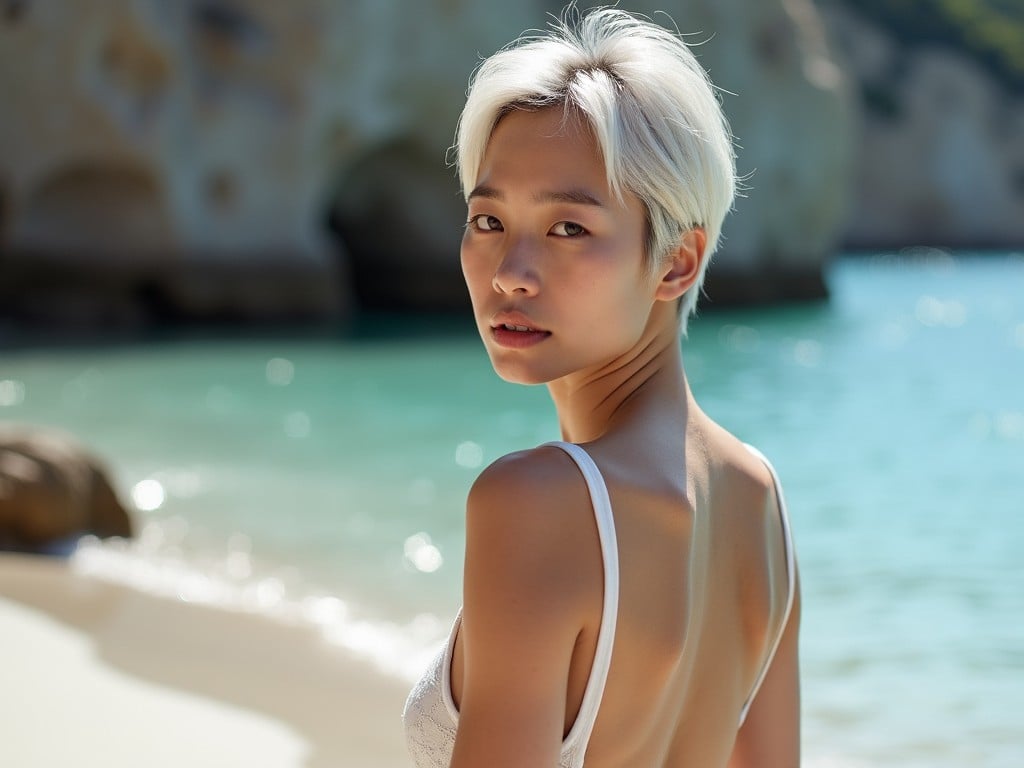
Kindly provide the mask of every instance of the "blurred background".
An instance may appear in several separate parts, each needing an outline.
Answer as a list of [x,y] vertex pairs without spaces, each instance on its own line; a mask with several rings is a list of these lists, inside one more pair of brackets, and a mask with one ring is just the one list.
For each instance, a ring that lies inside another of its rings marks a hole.
[[[40,323],[124,329],[180,320],[335,320],[363,310],[443,311],[467,307],[456,258],[464,208],[446,157],[471,69],[522,29],[542,27],[560,3],[261,2],[234,0],[59,2],[55,0],[4,0],[0,7],[0,250],[0,334]],[[950,248],[1014,248],[1024,241],[1024,36],[1021,3],[1011,0],[915,0],[633,3],[632,9],[657,16],[684,31],[719,88],[740,147],[739,166],[751,187],[732,215],[708,293],[714,303],[823,297],[823,266],[839,251],[926,245]]]
[[[477,471],[503,453],[559,436],[544,390],[508,386],[495,378],[475,334],[457,260],[465,210],[447,154],[472,68],[524,29],[542,27],[563,5],[553,2],[329,0],[0,0],[0,549],[65,553],[75,569],[176,599],[292,616],[310,595],[324,600],[311,621],[344,649],[390,674],[412,679],[446,630],[460,600],[463,496]],[[781,472],[793,512],[805,588],[805,741],[809,766],[1020,766],[1024,753],[1017,713],[1024,707],[1024,308],[1024,3],[1020,0],[639,0],[621,6],[680,29],[720,90],[748,188],[728,220],[683,357],[696,395],[713,418],[769,454]]]

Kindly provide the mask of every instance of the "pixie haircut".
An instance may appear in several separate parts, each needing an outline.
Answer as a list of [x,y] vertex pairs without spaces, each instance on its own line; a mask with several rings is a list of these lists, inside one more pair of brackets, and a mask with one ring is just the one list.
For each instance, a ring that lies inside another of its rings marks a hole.
[[680,325],[685,335],[689,318],[695,309],[708,264],[718,244],[722,223],[733,203],[736,186],[735,161],[731,133],[710,80],[686,44],[677,35],[649,21],[616,9],[602,8],[581,14],[571,6],[549,32],[523,36],[482,62],[471,79],[467,100],[458,124],[455,153],[463,194],[466,199],[475,186],[490,136],[498,122],[511,111],[561,106],[567,119],[576,118],[588,125],[601,149],[609,188],[621,200],[624,189],[637,196],[645,206],[647,218],[645,256],[652,271],[677,247],[684,232],[699,226],[705,230],[707,243],[698,278],[679,301]]

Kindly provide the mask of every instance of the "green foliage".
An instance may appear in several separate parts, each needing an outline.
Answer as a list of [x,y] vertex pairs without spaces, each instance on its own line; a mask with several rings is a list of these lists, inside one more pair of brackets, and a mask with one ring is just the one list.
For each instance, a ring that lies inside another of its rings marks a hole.
[[950,46],[970,56],[1015,94],[1024,94],[1024,0],[856,0],[850,1],[851,8],[894,33],[901,40],[909,45],[934,44]]

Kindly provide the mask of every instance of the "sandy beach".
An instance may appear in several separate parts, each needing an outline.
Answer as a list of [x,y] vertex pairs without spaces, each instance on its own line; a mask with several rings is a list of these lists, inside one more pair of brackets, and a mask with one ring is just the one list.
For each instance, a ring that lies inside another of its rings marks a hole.
[[218,610],[158,597],[75,573],[62,560],[0,554],[0,680],[1,764],[13,768],[71,766],[200,768],[228,766],[394,768],[408,765],[399,716],[407,687],[326,643],[308,627],[284,625],[259,616]]

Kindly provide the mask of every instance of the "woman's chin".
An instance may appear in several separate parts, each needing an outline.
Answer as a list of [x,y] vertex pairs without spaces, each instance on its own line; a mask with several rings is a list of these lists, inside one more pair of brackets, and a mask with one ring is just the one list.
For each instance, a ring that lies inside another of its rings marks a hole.
[[511,361],[496,359],[492,355],[491,360],[494,371],[500,378],[509,383],[524,385],[535,385],[544,384],[551,381],[552,377],[546,375],[530,366],[524,364],[520,361]]
[[506,373],[496,369],[496,372],[500,378],[509,383],[523,385],[536,385],[545,384],[550,380],[545,378],[525,375],[518,373]]

